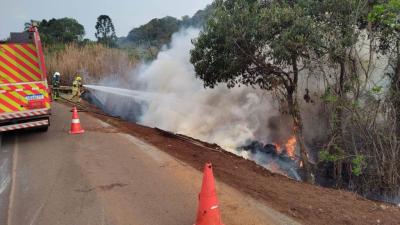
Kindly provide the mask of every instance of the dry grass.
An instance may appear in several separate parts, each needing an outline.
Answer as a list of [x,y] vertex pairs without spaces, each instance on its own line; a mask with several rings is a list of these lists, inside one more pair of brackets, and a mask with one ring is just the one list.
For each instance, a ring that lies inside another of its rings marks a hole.
[[97,81],[103,78],[111,75],[116,76],[124,76],[135,67],[138,63],[137,59],[132,59],[124,50],[108,48],[98,44],[90,44],[82,47],[75,44],[68,44],[63,50],[56,52],[46,52],[46,63],[48,71],[48,80],[51,81],[51,75],[56,71],[61,72],[61,81],[62,85],[71,85],[74,78],[77,73],[82,74],[84,81]]

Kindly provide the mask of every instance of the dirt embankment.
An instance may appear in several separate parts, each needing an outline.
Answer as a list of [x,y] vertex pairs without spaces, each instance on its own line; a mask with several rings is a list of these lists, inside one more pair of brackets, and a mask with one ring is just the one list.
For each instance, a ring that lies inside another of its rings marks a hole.
[[117,127],[122,132],[131,134],[151,144],[173,156],[189,164],[198,170],[202,170],[204,163],[210,160],[214,165],[214,172],[217,179],[265,203],[271,207],[305,224],[321,224],[325,225],[332,224],[366,225],[371,224],[381,224],[396,225],[400,224],[400,208],[389,204],[367,200],[360,196],[351,192],[320,187],[294,181],[280,175],[273,174],[262,167],[257,165],[253,162],[242,158],[218,148],[217,146],[198,141],[184,136],[176,135],[155,128],[151,128],[98,114],[102,112],[95,107],[85,104],[96,113],[91,114]]

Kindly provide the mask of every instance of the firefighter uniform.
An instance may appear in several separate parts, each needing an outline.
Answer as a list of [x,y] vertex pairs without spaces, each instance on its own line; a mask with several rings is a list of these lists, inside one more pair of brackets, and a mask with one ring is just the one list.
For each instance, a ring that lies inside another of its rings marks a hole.
[[52,78],[52,99],[57,100],[60,96],[59,92],[60,82],[60,74],[59,72],[55,72]]
[[72,89],[72,95],[71,100],[75,102],[79,102],[81,101],[82,87],[82,78],[79,76],[77,76],[73,82]]

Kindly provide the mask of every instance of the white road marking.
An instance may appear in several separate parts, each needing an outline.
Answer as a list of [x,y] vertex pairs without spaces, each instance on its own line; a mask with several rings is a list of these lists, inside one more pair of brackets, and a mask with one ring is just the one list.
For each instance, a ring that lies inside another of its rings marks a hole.
[[5,191],[8,186],[10,182],[11,178],[9,174],[8,168],[9,164],[9,160],[6,158],[0,162],[0,195]]
[[10,176],[7,176],[3,177],[3,179],[0,179],[0,194],[2,194],[8,186],[10,182],[11,179]]
[[[6,190],[9,186],[11,180],[9,168],[10,162],[5,153],[8,152],[7,148],[2,148],[2,136],[0,133],[0,196],[3,195]],[[5,155],[5,157],[1,156],[4,155]],[[1,206],[1,201],[0,204]]]
[[34,216],[31,221],[30,225],[34,225],[35,222],[37,218],[41,212],[46,203],[45,201],[38,209],[34,215]]
[[18,157],[18,147],[19,149],[18,142],[18,137],[16,134],[14,141],[13,157],[12,166],[12,171],[11,188],[9,197],[9,201],[7,219],[7,224],[10,225],[12,224],[12,211],[14,199],[15,185],[16,173]]

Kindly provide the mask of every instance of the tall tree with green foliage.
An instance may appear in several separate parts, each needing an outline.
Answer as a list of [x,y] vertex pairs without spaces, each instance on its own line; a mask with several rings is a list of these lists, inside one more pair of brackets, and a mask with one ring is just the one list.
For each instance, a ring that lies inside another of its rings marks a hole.
[[321,38],[318,33],[317,25],[298,4],[280,2],[266,3],[256,0],[229,0],[225,1],[219,0],[215,2],[215,11],[209,20],[204,30],[194,42],[195,47],[191,52],[191,61],[195,68],[197,76],[204,81],[204,86],[212,88],[219,83],[226,83],[229,88],[240,84],[255,86],[268,90],[274,90],[281,94],[286,103],[287,109],[293,120],[293,131],[297,138],[300,148],[301,159],[303,163],[307,182],[312,182],[313,178],[303,134],[303,124],[297,95],[300,72],[306,65],[311,52],[317,55]]
[[96,30],[95,37],[97,38],[98,42],[103,44],[109,47],[115,47],[116,45],[117,37],[116,35],[114,26],[111,19],[108,15],[101,15],[97,18],[97,22],[95,26]]
[[[64,18],[56,19],[54,18],[47,21],[45,19],[39,22],[38,23],[38,27],[42,42],[46,45],[62,44],[67,43],[73,42],[77,42],[81,41],[85,33],[84,27],[77,20],[70,18]],[[29,29],[30,23],[25,23],[25,29]]]

